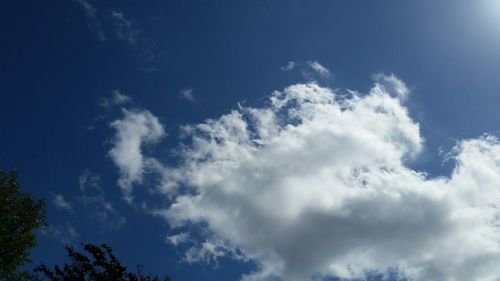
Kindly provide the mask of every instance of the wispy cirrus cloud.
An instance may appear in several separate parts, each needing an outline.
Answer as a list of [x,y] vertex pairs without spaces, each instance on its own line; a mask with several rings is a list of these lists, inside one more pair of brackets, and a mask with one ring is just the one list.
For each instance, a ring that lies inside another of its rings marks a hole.
[[124,41],[131,44],[135,44],[137,41],[141,33],[140,30],[135,27],[132,21],[125,16],[124,13],[118,10],[112,10],[109,12],[103,12],[97,9],[94,5],[89,2],[85,0],[73,0],[74,2],[79,4],[84,11],[86,15],[90,29],[98,36],[101,41],[105,41],[107,38],[105,31],[103,27],[103,21],[107,20],[111,20],[113,27],[115,37],[120,40]]
[[156,56],[155,48],[156,44],[152,41],[144,37],[141,30],[138,26],[138,22],[135,21],[126,16],[125,13],[117,9],[112,9],[107,16],[111,21],[114,30],[113,31],[115,38],[125,43],[132,48],[135,52],[136,59],[140,67],[140,70],[146,72],[156,72],[158,70],[154,63]]
[[101,180],[99,175],[94,174],[89,170],[84,170],[79,177],[79,188],[81,194],[79,198],[80,202],[86,207],[91,219],[95,221],[100,225],[101,231],[109,229],[119,229],[126,223],[126,219],[117,212],[111,203],[107,199],[104,191],[101,186]]
[[151,40],[144,37],[137,21],[132,19],[119,9],[100,9],[86,0],[72,0],[76,3],[84,10],[90,30],[96,34],[101,41],[105,41],[109,39],[114,39],[122,42],[133,51],[141,71],[150,72],[154,72],[158,70],[154,63],[156,56],[155,48],[156,44]]
[[129,103],[133,101],[133,98],[127,95],[123,94],[120,90],[116,89],[115,89],[111,91],[111,97],[102,97],[99,103],[99,105],[106,108],[110,108],[114,106],[123,105]]
[[98,37],[101,41],[105,41],[107,39],[104,32],[101,22],[99,18],[98,11],[92,4],[87,1],[83,0],[72,0],[77,3],[82,7],[85,12],[86,16],[88,20],[89,27]]
[[332,77],[331,71],[326,67],[321,64],[315,60],[310,60],[303,63],[292,61],[290,61],[285,65],[281,67],[281,71],[289,72],[298,70],[301,71],[303,77],[307,80],[311,80],[313,81],[319,78],[323,79]]
[[74,227],[69,223],[62,225],[56,225],[50,224],[40,230],[41,234],[45,236],[56,240],[60,243],[66,246],[71,245],[71,246],[76,245],[81,236]]
[[116,36],[121,40],[123,40],[131,44],[135,44],[137,41],[141,33],[140,30],[135,27],[131,20],[125,17],[122,11],[112,10],[110,16],[113,20],[115,27]]
[[[490,135],[459,141],[452,154],[457,168],[447,177],[429,178],[425,173],[414,170],[407,164],[418,156],[423,147],[420,125],[411,118],[404,102],[409,92],[404,82],[393,75],[374,75],[374,86],[365,94],[354,92],[348,97],[313,82],[292,85],[271,95],[267,104],[260,107],[241,107],[217,118],[181,127],[185,142],[178,147],[178,165],[163,164],[159,158],[147,157],[156,164],[147,167],[161,177],[156,191],[165,195],[166,208],[147,206],[152,213],[162,217],[175,229],[195,224],[203,225],[203,238],[185,252],[188,262],[210,262],[225,257],[254,261],[258,266],[257,270],[242,276],[242,280],[316,280],[332,276],[347,280],[365,279],[372,273],[419,281],[430,280],[495,280],[500,278],[500,242],[497,238],[500,233],[500,188],[500,140]],[[134,159],[143,159],[140,149],[144,129],[135,134]],[[130,193],[139,181],[131,181],[125,192]],[[117,136],[123,135],[123,129],[115,125]],[[119,151],[122,144],[116,142],[112,150]],[[126,113],[121,124],[131,123]],[[149,112],[147,120],[156,120]],[[114,162],[122,169],[120,162]]]
[[331,74],[329,69],[319,63],[320,62],[314,61],[308,61],[307,64],[308,67],[315,72],[321,75],[322,76],[328,76]]

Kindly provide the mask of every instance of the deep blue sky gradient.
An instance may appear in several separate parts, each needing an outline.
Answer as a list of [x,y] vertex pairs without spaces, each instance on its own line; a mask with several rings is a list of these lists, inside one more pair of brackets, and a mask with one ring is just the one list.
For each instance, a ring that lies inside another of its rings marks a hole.
[[[46,1],[5,1],[2,6],[0,20],[0,169],[18,168],[23,189],[48,201],[48,219],[50,224],[61,227],[70,222],[81,235],[81,241],[111,244],[121,259],[131,265],[142,263],[147,271],[170,274],[175,281],[200,280],[236,280],[253,265],[226,260],[217,265],[179,263],[183,252],[163,242],[169,228],[165,222],[128,206],[121,198],[116,184],[117,170],[107,156],[113,131],[108,123],[120,116],[119,108],[106,109],[98,105],[101,98],[110,96],[110,90],[117,89],[134,99],[133,107],[146,108],[160,117],[169,135],[155,153],[167,155],[176,145],[179,125],[201,121],[227,112],[239,102],[254,105],[261,104],[270,92],[304,80],[300,72],[285,72],[280,69],[290,61],[304,63],[309,60],[316,60],[331,70],[334,77],[320,82],[333,88],[349,88],[365,92],[371,84],[371,75],[379,72],[394,73],[413,90],[407,104],[413,118],[421,123],[426,149],[421,157],[411,165],[432,175],[446,175],[450,170],[437,154],[440,145],[449,150],[456,140],[500,131],[500,34],[491,21],[485,20],[477,1],[401,1],[397,0],[353,1],[267,1],[263,0],[249,1],[158,1],[89,1],[100,13],[100,23],[107,40],[101,41],[81,5],[71,0]],[[102,231],[85,208],[77,203],[79,176],[86,168],[101,176],[106,195],[127,222],[122,229]],[[39,245],[33,252],[33,260],[51,263],[64,261],[64,247],[55,239],[39,235]],[[131,43],[116,37],[116,28],[107,15],[113,10],[122,12],[140,33],[136,42]],[[50,204],[53,193],[61,194],[74,203],[74,214],[62,212]],[[197,101],[191,102],[179,99],[179,91],[191,87]]]

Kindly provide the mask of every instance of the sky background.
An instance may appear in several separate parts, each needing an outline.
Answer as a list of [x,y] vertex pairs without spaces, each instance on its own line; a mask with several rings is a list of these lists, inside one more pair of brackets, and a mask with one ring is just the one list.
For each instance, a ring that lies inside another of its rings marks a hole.
[[[216,119],[238,108],[269,109],[269,96],[294,84],[314,85],[340,93],[352,90],[365,95],[374,89],[374,83],[389,83],[387,99],[400,101],[414,125],[418,123],[422,146],[417,155],[396,168],[426,173],[427,184],[437,177],[451,177],[457,161],[447,160],[447,153],[463,140],[500,134],[500,2],[494,0],[454,1],[263,1],[131,1],[54,0],[50,1],[9,1],[3,4],[0,20],[0,133],[0,169],[17,168],[22,189],[47,201],[48,227],[37,234],[38,246],[31,252],[34,262],[61,263],[65,260],[64,246],[90,242],[109,244],[126,265],[144,264],[146,272],[171,275],[173,281],[194,280],[239,280],[242,275],[259,270],[259,262],[269,261],[258,251],[274,247],[264,243],[247,245],[213,225],[211,218],[190,221],[173,230],[172,220],[152,213],[154,208],[167,210],[180,193],[155,193],[156,187],[169,182],[189,186],[188,179],[171,179],[161,173],[186,172],[182,177],[196,177],[181,166],[188,156],[175,154],[191,143],[182,138],[182,125],[203,123],[207,118]],[[207,238],[233,242],[222,250],[194,261],[185,258]],[[134,174],[129,164],[137,160],[137,155],[121,156],[120,144],[137,150],[145,157],[145,168]],[[395,97],[390,88],[397,84],[394,79],[404,82],[409,93],[406,98]],[[281,278],[298,278],[303,272],[290,274],[268,269]],[[190,244],[171,242],[180,234],[189,235]],[[379,270],[386,265],[368,265],[361,270]],[[128,187],[136,194],[132,202],[126,200]],[[231,251],[246,247],[252,250],[247,255]],[[312,265],[316,271],[307,274],[331,275]],[[152,159],[160,160],[162,168],[151,167]],[[395,79],[375,78],[380,72]],[[394,267],[402,256],[394,255]],[[127,131],[131,122],[137,126]],[[494,140],[488,144],[496,149]],[[192,163],[203,163],[203,158]],[[344,149],[339,143],[335,149]]]

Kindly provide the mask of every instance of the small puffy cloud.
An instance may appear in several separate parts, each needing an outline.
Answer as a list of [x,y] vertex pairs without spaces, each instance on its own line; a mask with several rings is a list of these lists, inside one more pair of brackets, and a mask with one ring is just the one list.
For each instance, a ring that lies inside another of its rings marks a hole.
[[106,200],[105,193],[101,186],[101,180],[99,176],[94,174],[88,170],[84,170],[79,178],[79,186],[81,194],[80,199],[81,203],[87,208],[89,209],[91,215],[91,219],[95,220],[101,225],[101,231],[108,229],[119,229],[126,223],[126,219],[120,215],[119,215],[110,202]]
[[93,5],[88,2],[84,0],[72,0],[75,2],[79,4],[83,9],[84,10],[87,17],[89,26],[92,31],[95,32],[101,41],[105,41],[106,39],[103,28],[102,28],[100,20],[98,18],[98,11]]
[[180,93],[180,98],[185,100],[190,101],[192,102],[196,100],[194,95],[193,93],[193,89],[191,88],[185,88],[187,89],[183,89]]
[[123,110],[123,118],[113,122],[109,125],[115,129],[116,133],[112,142],[113,146],[108,154],[115,164],[120,170],[120,178],[117,182],[124,192],[125,197],[130,203],[131,197],[132,185],[142,183],[144,173],[147,166],[152,164],[147,157],[144,157],[142,153],[142,147],[148,144],[152,144],[160,141],[165,134],[164,130],[157,117],[146,110],[132,110],[134,111]]
[[55,194],[51,197],[53,197],[53,203],[57,208],[71,212],[73,211],[73,209],[71,205],[62,195],[58,194]]
[[132,102],[132,97],[126,95],[121,92],[121,91],[115,89],[111,91],[112,96],[110,97],[104,97],[100,99],[99,105],[103,107],[109,108],[113,106],[116,106],[126,104]]
[[290,71],[294,70],[295,66],[296,68],[296,63],[292,61],[289,61],[286,65],[281,67],[281,70],[286,71]]
[[190,234],[186,232],[181,232],[183,233],[180,233],[172,235],[166,237],[166,242],[175,246],[188,242],[190,239]]
[[[155,214],[161,216],[174,228],[200,224],[203,238],[186,252],[187,262],[212,262],[223,257],[251,260],[257,264],[257,269],[241,277],[243,281],[284,280],[320,280],[325,277],[337,277],[343,280],[366,279],[371,273],[418,281],[435,280],[500,280],[500,244],[500,140],[490,135],[460,141],[449,156],[456,161],[456,169],[447,177],[430,178],[424,173],[414,170],[407,165],[417,157],[424,146],[419,124],[411,118],[404,102],[409,90],[395,75],[374,75],[375,82],[369,92],[364,94],[352,92],[352,98],[341,95],[314,82],[292,85],[271,95],[268,103],[260,107],[241,107],[217,118],[181,127],[185,142],[177,150],[178,160],[174,166],[163,165],[158,158],[147,158],[160,173],[161,179],[158,191],[164,194],[167,207],[151,210]],[[117,133],[114,150],[132,152],[137,163],[144,163],[146,158],[141,153],[144,132],[157,132],[154,142],[164,135],[146,125],[155,117],[140,111],[131,119],[128,112],[115,126]],[[129,161],[115,161],[125,179],[142,178],[144,164],[127,168]],[[120,142],[131,139],[130,149],[121,149]]]
[[330,70],[325,67],[318,62],[316,61],[308,61],[307,64],[308,67],[315,72],[321,75],[322,76],[326,77],[330,75]]

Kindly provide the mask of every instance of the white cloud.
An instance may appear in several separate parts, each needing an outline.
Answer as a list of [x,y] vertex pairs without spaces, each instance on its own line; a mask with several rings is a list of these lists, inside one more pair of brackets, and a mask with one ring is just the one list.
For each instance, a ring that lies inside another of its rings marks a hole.
[[194,95],[193,92],[192,88],[185,88],[187,89],[183,89],[180,93],[180,98],[185,100],[190,101],[192,102],[196,100]]
[[286,71],[290,71],[294,69],[296,65],[296,63],[292,61],[289,61],[286,66],[281,67],[281,70]]
[[89,26],[92,30],[98,36],[101,41],[105,41],[106,39],[103,29],[99,20],[97,16],[98,12],[98,11],[93,5],[88,2],[84,0],[72,0],[75,2],[79,4],[84,10],[87,17]]
[[112,100],[113,104],[118,105],[119,105],[131,102],[132,100],[133,99],[129,96],[123,94],[118,90],[114,89],[116,90],[112,90]]
[[190,234],[186,232],[181,232],[183,233],[180,233],[172,235],[166,237],[166,241],[171,244],[175,246],[185,243],[190,240]]
[[307,64],[309,67],[311,69],[322,76],[328,76],[330,75],[330,71],[325,67],[316,61],[308,61]]
[[53,197],[53,203],[57,208],[71,212],[73,211],[73,209],[71,205],[62,195],[58,194],[54,194]]
[[197,241],[193,238],[191,236],[189,232],[182,232],[177,234],[171,235],[166,237],[165,241],[173,246],[177,246],[189,244],[194,244],[193,246],[189,247],[185,253],[183,260],[184,261],[190,264],[200,262],[212,264],[218,264],[218,260],[223,257],[229,257],[240,260],[247,260],[243,253],[240,249],[235,249],[220,239],[216,238],[209,238],[202,241]]
[[120,215],[119,215],[110,202],[106,200],[105,193],[101,186],[101,180],[99,176],[94,174],[88,170],[84,170],[79,178],[79,186],[81,194],[80,200],[84,206],[90,209],[91,218],[99,223],[102,231],[108,229],[119,229],[126,223],[126,219]]
[[403,81],[399,79],[393,74],[387,75],[382,74],[378,74],[373,77],[376,82],[375,86],[374,86],[377,90],[387,92],[392,96],[396,96],[402,100],[406,99],[409,93],[409,91],[406,85]]
[[109,108],[113,106],[122,105],[132,102],[133,98],[124,94],[120,91],[116,89],[115,89],[111,91],[112,96],[108,98],[104,97],[102,97],[99,103],[100,106],[104,107]]
[[223,257],[230,256],[236,259],[244,259],[239,251],[236,251],[229,246],[223,241],[219,239],[213,240],[206,240],[199,244],[201,245],[191,247],[187,250],[184,258],[186,262],[191,263],[201,262],[208,263],[213,263],[217,264],[219,259]]
[[109,155],[113,161],[120,169],[120,178],[117,182],[124,192],[124,195],[127,201],[131,202],[132,183],[142,183],[144,173],[147,165],[152,165],[153,163],[143,156],[142,151],[143,145],[157,143],[165,134],[164,130],[158,119],[148,111],[143,111],[135,110],[133,111],[123,110],[124,119],[116,120],[110,124],[116,131],[112,149],[109,151]]
[[[415,158],[422,149],[423,141],[418,124],[410,118],[404,103],[408,90],[402,81],[393,76],[376,75],[373,88],[366,94],[354,93],[351,99],[313,83],[293,85],[280,92],[273,92],[268,105],[255,108],[242,108],[203,123],[184,126],[182,130],[187,142],[179,147],[180,166],[164,166],[154,159],[156,169],[161,170],[162,184],[158,188],[173,202],[167,209],[157,209],[152,212],[162,216],[175,228],[200,223],[209,237],[186,252],[186,259],[191,262],[215,260],[223,256],[253,260],[258,266],[257,270],[242,277],[244,281],[259,280],[316,280],[326,276],[335,276],[349,280],[366,278],[369,273],[387,274],[397,272],[398,276],[418,281],[431,280],[500,280],[500,244],[500,142],[490,135],[461,141],[454,150],[457,165],[450,177],[428,178],[426,174],[410,169],[407,164]],[[128,151],[134,151],[134,159],[143,159],[140,149],[143,133],[127,134],[123,124],[143,124],[127,117],[117,126],[119,140],[134,140]],[[122,171],[136,171],[142,177],[141,169],[123,168],[123,164],[134,161],[115,161]],[[139,120],[153,120],[153,115]]]

